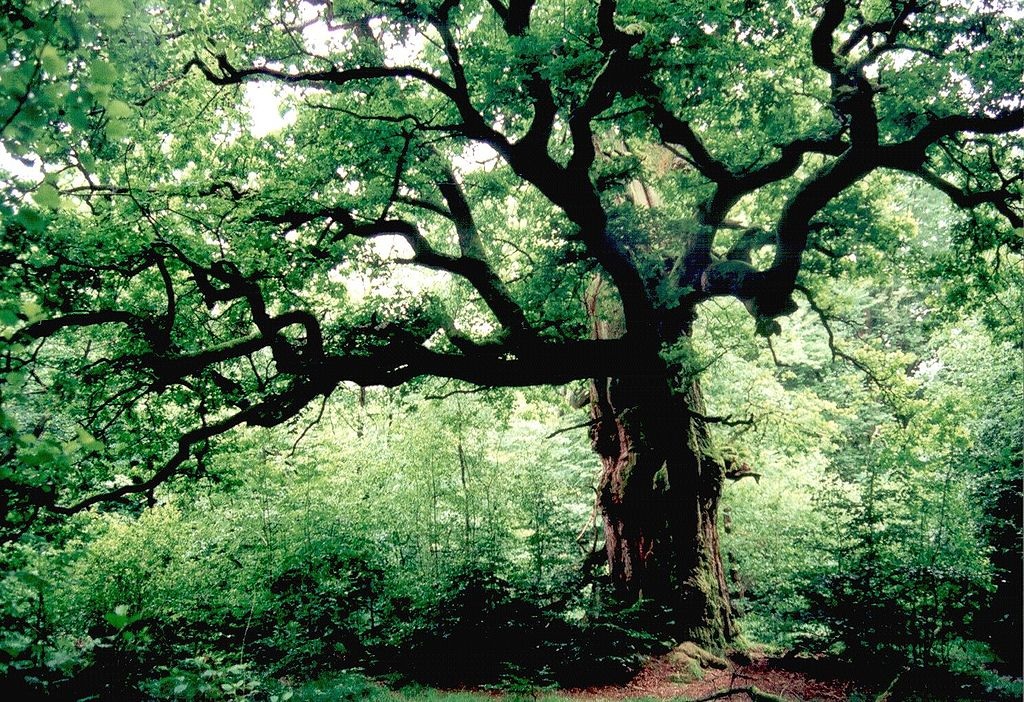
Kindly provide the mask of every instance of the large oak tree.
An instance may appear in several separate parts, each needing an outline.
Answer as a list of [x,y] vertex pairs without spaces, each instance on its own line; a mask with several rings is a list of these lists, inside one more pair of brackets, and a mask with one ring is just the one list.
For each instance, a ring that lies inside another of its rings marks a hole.
[[[680,635],[715,643],[735,634],[718,544],[716,515],[724,478],[737,467],[712,456],[706,412],[688,340],[701,303],[718,296],[741,300],[760,334],[772,335],[802,296],[814,307],[814,288],[872,234],[865,185],[884,171],[916,177],[982,218],[987,244],[1020,251],[1022,97],[1021,15],[1015,3],[921,0],[536,2],[529,0],[410,2],[243,0],[57,3],[21,0],[0,24],[6,47],[0,113],[7,152],[44,170],[11,181],[2,206],[3,447],[0,505],[6,539],[17,536],[39,517],[146,499],[174,476],[201,474],[219,437],[238,426],[279,426],[345,384],[395,386],[426,375],[497,387],[589,381],[590,436],[602,463],[599,492],[611,579],[627,598],[652,598],[672,611]],[[288,114],[275,132],[249,129],[261,107],[252,96],[273,91]]]

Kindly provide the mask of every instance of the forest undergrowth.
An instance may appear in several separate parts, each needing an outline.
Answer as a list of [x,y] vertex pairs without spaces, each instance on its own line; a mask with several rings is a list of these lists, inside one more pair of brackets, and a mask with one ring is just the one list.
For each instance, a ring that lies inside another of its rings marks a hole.
[[[1002,600],[993,556],[1012,543],[980,540],[1004,526],[997,511],[1013,500],[1013,462],[1003,472],[968,471],[971,462],[999,461],[998,441],[979,440],[1009,425],[987,416],[1014,410],[1011,385],[966,359],[998,357],[981,327],[963,326],[957,334],[940,333],[934,353],[943,370],[908,375],[904,397],[877,398],[861,387],[858,372],[834,368],[824,382],[831,398],[841,387],[857,411],[843,412],[816,386],[790,381],[788,406],[778,406],[772,367],[732,363],[749,376],[708,373],[722,396],[759,380],[761,408],[771,406],[781,420],[723,434],[759,475],[730,484],[725,500],[725,549],[742,639],[706,658],[681,654],[667,614],[650,604],[618,604],[602,561],[592,496],[593,460],[583,437],[550,429],[577,421],[558,393],[495,393],[438,401],[413,393],[353,393],[347,407],[289,431],[247,435],[217,457],[201,480],[178,483],[158,504],[134,514],[116,511],[85,514],[4,548],[2,658],[6,687],[20,699],[468,699],[472,696],[700,699],[734,687],[791,699],[1016,699],[1022,689],[1007,640],[1015,606]],[[978,412],[955,446],[940,427],[952,405]],[[883,418],[896,400],[913,410],[906,423]]]

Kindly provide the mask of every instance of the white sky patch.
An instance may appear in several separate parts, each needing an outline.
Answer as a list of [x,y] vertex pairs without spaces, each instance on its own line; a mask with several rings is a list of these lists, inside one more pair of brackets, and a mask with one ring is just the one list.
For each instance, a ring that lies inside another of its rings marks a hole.
[[3,170],[20,179],[38,181],[43,179],[44,175],[41,161],[34,155],[28,158],[34,165],[28,165],[23,161],[11,155],[2,143],[0,143],[0,170]]
[[499,157],[498,153],[488,144],[477,142],[473,142],[465,148],[461,154],[455,155],[452,159],[452,165],[456,173],[463,174],[481,170],[489,170],[495,166]]
[[280,91],[280,86],[276,83],[264,81],[258,81],[245,84],[245,102],[249,112],[251,122],[249,130],[253,137],[260,138],[279,131],[292,124],[297,120],[297,114],[295,110],[282,111],[283,100]]
[[375,252],[383,258],[390,260],[413,258],[414,253],[412,247],[404,237],[400,235],[384,235],[373,238],[371,245]]
[[387,273],[368,275],[353,270],[344,262],[331,270],[327,276],[330,281],[344,286],[349,297],[356,303],[361,303],[371,291],[387,296],[393,296],[401,289],[415,294],[443,285],[446,274],[419,266],[400,263],[413,257],[414,253],[412,247],[402,235],[381,235],[367,242],[368,246],[382,259],[394,262]]
[[[426,43],[426,39],[422,34],[416,33],[409,35],[404,41],[385,31],[384,22],[379,18],[370,19],[369,25],[375,36],[379,38],[384,50],[384,63],[388,66],[416,65],[416,59],[421,54]],[[430,67],[420,66],[428,69]]]
[[325,22],[319,21],[306,26],[302,32],[304,42],[309,52],[322,56],[342,52],[349,48],[346,33],[333,29]]
[[945,368],[945,364],[939,359],[926,359],[919,364],[913,372],[914,377],[920,378],[927,381],[933,381],[940,372]]

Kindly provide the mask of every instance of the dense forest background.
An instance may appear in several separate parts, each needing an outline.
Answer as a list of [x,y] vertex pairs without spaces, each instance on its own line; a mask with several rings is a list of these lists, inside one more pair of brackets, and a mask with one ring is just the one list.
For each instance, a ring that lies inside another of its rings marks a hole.
[[649,660],[692,638],[714,654],[763,655],[840,664],[868,697],[1018,700],[1021,694],[1022,492],[1024,469],[1024,232],[1021,223],[1021,15],[1010,3],[852,2],[597,3],[469,2],[13,2],[2,28],[0,261],[0,685],[17,699],[352,699],[385,694],[379,684],[427,697],[433,687],[494,689],[533,698],[556,689],[627,681]]

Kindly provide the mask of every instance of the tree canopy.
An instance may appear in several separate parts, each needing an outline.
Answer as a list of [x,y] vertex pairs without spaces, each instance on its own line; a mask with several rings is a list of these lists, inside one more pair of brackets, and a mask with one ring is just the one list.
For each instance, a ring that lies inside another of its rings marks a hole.
[[0,20],[0,673],[15,695],[75,699],[366,698],[368,682],[341,669],[447,686],[589,684],[629,677],[648,655],[674,647],[672,675],[699,675],[708,652],[751,640],[812,654],[814,663],[861,662],[848,689],[899,697],[914,686],[977,698],[1020,699],[1020,657],[1022,381],[1024,282],[1024,13],[1014,0],[619,0],[401,0],[13,0]]
[[[427,375],[491,387],[565,383],[577,379],[697,375],[686,341],[702,303],[719,296],[741,299],[760,334],[775,334],[800,297],[825,316],[814,294],[866,256],[885,256],[900,235],[900,222],[879,214],[895,183],[913,177],[970,213],[958,230],[968,252],[986,265],[1021,252],[1024,107],[1021,101],[1023,19],[1015,2],[719,2],[309,2],[136,2],[93,0],[83,5],[19,1],[0,23],[6,53],[0,90],[3,145],[31,171],[6,178],[0,251],[5,454],[2,477],[5,536],[17,535],[41,513],[73,514],[101,502],[148,495],[174,475],[200,474],[219,437],[239,425],[275,426],[296,416],[344,384],[396,386]],[[598,338],[583,303],[596,277],[602,281],[602,316],[621,332]],[[259,134],[255,117],[264,109],[285,111],[275,130]],[[255,98],[270,92],[277,102],[270,109]]]

